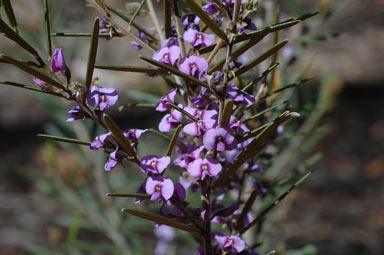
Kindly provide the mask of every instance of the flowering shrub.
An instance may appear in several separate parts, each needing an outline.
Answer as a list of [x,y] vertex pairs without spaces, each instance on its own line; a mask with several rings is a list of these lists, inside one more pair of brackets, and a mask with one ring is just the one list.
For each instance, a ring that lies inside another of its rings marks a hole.
[[[156,235],[160,238],[155,253],[162,254],[174,235],[169,226],[190,233],[196,238],[196,254],[258,254],[257,244],[245,239],[244,234],[254,226],[260,223],[268,212],[310,174],[308,172],[255,217],[251,209],[257,196],[264,196],[268,191],[259,177],[263,170],[261,155],[267,146],[276,143],[283,134],[283,124],[293,117],[299,116],[297,112],[283,111],[272,119],[264,117],[277,107],[274,103],[278,93],[294,86],[276,87],[275,80],[277,73],[279,51],[286,45],[287,41],[276,42],[263,53],[254,59],[244,61],[247,51],[268,35],[298,24],[316,13],[301,16],[258,29],[250,17],[258,10],[257,1],[227,0],[208,1],[201,7],[193,0],[185,1],[188,8],[181,11],[178,1],[164,0],[165,15],[164,32],[156,20],[156,35],[134,23],[135,18],[141,10],[142,4],[129,21],[129,27],[134,26],[138,31],[137,35],[118,23],[112,14],[122,16],[116,9],[110,8],[101,0],[87,0],[103,17],[95,19],[85,82],[81,83],[72,79],[70,69],[65,60],[65,49],[52,49],[47,0],[45,3],[49,66],[37,52],[18,32],[11,8],[7,8],[10,26],[0,18],[0,31],[32,55],[36,62],[27,62],[2,54],[0,60],[10,64],[32,75],[31,79],[37,88],[2,80],[3,84],[16,86],[63,98],[75,103],[74,108],[67,110],[69,122],[91,119],[105,131],[96,136],[91,143],[62,137],[42,136],[46,138],[71,143],[88,145],[90,150],[103,149],[108,156],[103,169],[110,171],[125,161],[131,161],[146,175],[136,193],[120,195],[126,197],[136,197],[136,203],[160,203],[160,210],[156,213],[125,208],[123,212],[157,223]],[[148,129],[121,130],[106,111],[118,103],[119,96],[115,88],[92,85],[94,67],[113,70],[146,72],[151,75],[159,75],[166,79],[171,88],[153,107],[157,111],[165,113],[157,127],[169,141],[169,146],[165,154],[161,151],[155,155],[141,155],[138,146],[141,137]],[[137,50],[146,51],[140,58],[148,63],[151,67],[96,66],[95,62],[99,38],[109,40],[127,35],[134,40],[131,45]],[[189,197],[198,192],[201,196],[201,206],[190,206]],[[268,68],[255,75],[254,68],[271,58]],[[169,171],[178,171],[179,179],[170,178]],[[220,52],[224,52],[224,58],[219,60]],[[151,0],[146,0],[151,10]],[[153,19],[157,16],[151,11]]]

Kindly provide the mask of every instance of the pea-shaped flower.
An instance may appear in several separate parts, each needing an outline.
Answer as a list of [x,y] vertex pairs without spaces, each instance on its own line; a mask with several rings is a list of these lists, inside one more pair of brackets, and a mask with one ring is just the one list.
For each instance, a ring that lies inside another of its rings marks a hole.
[[232,131],[229,127],[223,126],[218,126],[215,128],[210,129],[204,134],[203,139],[203,144],[205,148],[212,151],[216,150],[221,152],[223,151],[236,149],[237,141]]
[[59,49],[55,49],[51,59],[51,65],[52,69],[56,74],[56,72],[65,73],[66,71],[66,62],[65,64],[63,49],[61,48],[57,48]]
[[177,91],[177,89],[171,89],[168,94],[167,94],[160,99],[156,106],[156,111],[158,111],[162,112],[166,111],[169,107],[166,102],[173,103],[175,102],[175,98]]
[[193,46],[195,47],[199,46],[204,47],[211,45],[215,40],[215,36],[211,34],[207,34],[202,32],[200,32],[192,28],[190,28],[185,32],[184,33],[184,40],[188,42]]
[[193,76],[197,75],[198,76],[200,80],[206,80],[204,76],[203,75],[207,73],[208,67],[208,63],[206,59],[202,57],[196,56],[190,56],[190,57],[183,60],[179,65],[179,70],[189,75]]
[[221,171],[222,167],[218,160],[217,160],[210,158],[205,158],[203,159],[199,158],[190,163],[187,168],[188,173],[193,177],[197,178],[202,180],[207,176],[213,177],[218,175]]
[[170,162],[170,157],[166,156],[164,157],[160,157],[153,155],[147,155],[141,159],[140,166],[140,168],[144,173],[149,174],[161,174],[166,168]]
[[244,250],[245,246],[245,242],[239,237],[234,235],[228,236],[220,233],[215,235],[215,238],[218,244],[218,248],[228,250],[231,252],[236,254],[239,253]]
[[155,52],[152,58],[155,60],[168,65],[173,66],[179,57],[180,55],[180,50],[179,46],[173,45],[175,46],[167,47],[163,48],[158,51]]
[[88,92],[87,95],[86,100],[86,104],[93,107],[98,108],[102,111],[109,108],[116,103],[118,99],[118,95],[115,89],[111,87],[104,87],[92,86]]
[[169,179],[157,180],[155,180],[150,177],[149,177],[146,182],[146,187],[145,185],[146,193],[151,196],[150,200],[155,201],[160,201],[162,198],[167,201],[171,198],[174,192],[174,186],[173,182]]

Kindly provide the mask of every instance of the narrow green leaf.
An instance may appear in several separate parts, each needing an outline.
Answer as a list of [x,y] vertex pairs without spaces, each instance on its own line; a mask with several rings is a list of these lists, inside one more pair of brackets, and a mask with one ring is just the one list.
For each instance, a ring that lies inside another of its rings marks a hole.
[[254,86],[258,81],[265,77],[280,64],[278,63],[274,63],[276,64],[271,65],[267,70],[260,74],[254,79],[248,82],[246,86],[241,90],[246,91],[251,87]]
[[[114,8],[108,5],[107,4],[107,9],[111,11],[111,12],[115,14],[128,23],[130,23],[130,21],[131,19],[125,15],[124,11]],[[145,34],[155,42],[153,43],[159,43],[159,40],[143,28],[136,23],[134,22],[133,21],[131,25],[137,29]]]
[[124,197],[141,198],[148,198],[151,196],[146,194],[129,193],[108,193],[105,195],[113,197]]
[[252,130],[252,131],[246,133],[242,133],[240,137],[239,135],[238,142],[242,142],[253,137],[255,137],[259,135],[264,129],[271,125],[271,122],[269,122]]
[[4,10],[7,16],[9,21],[12,26],[15,33],[18,33],[17,22],[15,16],[10,0],[1,0]]
[[233,100],[227,100],[225,104],[224,108],[220,116],[219,121],[220,125],[225,126],[229,124],[230,118],[232,114],[234,102]]
[[42,134],[38,134],[37,136],[45,139],[57,141],[62,142],[77,144],[82,145],[90,146],[91,143],[89,142],[81,141],[76,139],[61,137],[54,136],[50,135]]
[[161,69],[148,67],[136,66],[116,65],[95,65],[95,68],[100,69],[110,70],[115,71],[134,72],[143,73],[147,73],[154,74],[152,73],[159,74],[165,74],[168,72],[166,71]]
[[[92,33],[81,33],[63,32],[54,32],[56,33],[51,33],[51,36],[62,37],[91,37],[92,35]],[[100,37],[110,37],[110,34],[106,33],[102,33],[98,35],[100,39]],[[113,35],[116,36],[118,35]]]
[[165,34],[166,38],[167,38],[171,37],[172,33],[171,22],[172,13],[171,8],[171,1],[169,0],[163,0],[164,16],[164,20]]
[[214,33],[219,37],[225,41],[228,42],[228,39],[226,35],[222,29],[208,16],[204,10],[202,10],[200,6],[196,4],[194,0],[185,0],[186,3],[194,14],[198,16],[212,31]]
[[26,50],[33,55],[36,59],[40,59],[36,50],[26,41],[18,34],[14,31],[0,18],[0,32],[4,33],[6,37],[7,37],[13,41]]
[[72,245],[75,245],[80,227],[80,224],[82,219],[82,215],[80,211],[76,211],[73,217],[73,219],[70,228],[68,232],[67,238],[67,242]]
[[0,55],[0,59],[1,59],[9,63],[14,65],[20,69],[32,75],[41,80],[45,81],[45,82],[54,86],[60,89],[64,89],[64,86],[51,78],[47,75],[26,64],[8,56],[1,54]]
[[176,144],[179,137],[178,137],[183,127],[181,124],[176,128],[176,129],[169,144],[167,151],[167,156],[171,156],[174,148]]
[[103,114],[103,117],[107,125],[111,131],[113,135],[118,142],[122,147],[128,154],[129,156],[133,157],[136,162],[138,163],[139,161],[135,152],[130,143],[123,134],[121,130],[116,123],[109,115],[105,114]]
[[240,235],[244,234],[245,232],[258,222],[263,219],[266,214],[274,207],[280,203],[288,194],[306,180],[312,173],[310,170],[308,173],[307,173],[302,177],[287,190],[274,200],[269,206],[262,210],[260,214],[250,223],[242,230],[241,229]]
[[225,183],[241,166],[245,161],[258,152],[266,145],[270,138],[274,135],[276,131],[278,126],[295,115],[295,113],[291,113],[287,111],[282,114],[275,120],[266,127],[237,157],[234,161],[219,177],[212,186],[211,193],[217,188]]
[[285,40],[273,46],[268,50],[258,57],[252,61],[242,68],[236,71],[235,74],[236,76],[240,76],[242,74],[246,72],[265,60],[269,57],[274,54],[287,44],[288,40]]
[[123,211],[122,212],[130,214],[144,219],[152,221],[159,224],[164,224],[184,231],[194,233],[200,233],[199,229],[180,222],[169,219],[165,217],[150,213],[131,209],[125,208],[121,210]]
[[274,91],[270,94],[268,94],[260,98],[260,99],[264,99],[272,95],[283,91],[287,89],[293,88],[302,84],[308,81],[312,80],[312,78],[306,78],[301,80],[300,80],[296,82],[285,86],[278,89]]
[[49,9],[48,0],[44,0],[44,14],[45,28],[47,44],[48,55],[49,57],[49,61],[51,60],[52,52],[52,45],[50,28],[50,24]]
[[88,61],[86,74],[85,81],[85,86],[87,90],[88,91],[91,85],[94,69],[94,67],[96,59],[98,45],[99,29],[99,18],[96,18],[94,22],[92,35],[91,40],[91,45],[90,45]]
[[42,90],[35,87],[18,83],[9,81],[6,81],[0,80],[0,84],[2,84],[17,87],[33,91],[41,93],[48,94],[63,98],[68,99],[70,99],[61,94],[54,92]]
[[254,189],[247,200],[245,204],[243,210],[242,208],[241,213],[237,220],[236,224],[236,228],[237,230],[240,229],[243,224],[243,222],[247,215],[250,210],[251,210],[254,203],[258,194],[258,190]]
[[262,111],[250,117],[244,121],[244,123],[254,119],[256,119],[261,116],[268,112],[273,110],[281,106],[282,105],[287,103],[289,101],[283,101],[283,102],[273,106],[269,107]]
[[208,88],[208,85],[204,82],[200,81],[200,80],[181,71],[175,68],[152,59],[152,58],[145,56],[140,56],[141,59],[154,65],[164,69],[174,74],[190,81],[198,85]]
[[140,4],[136,10],[135,11],[132,17],[129,22],[129,25],[131,25],[135,19],[136,17],[137,16],[144,5],[146,1],[147,0],[142,0]]
[[120,111],[131,108],[155,108],[156,106],[156,104],[152,104],[140,103],[132,103],[134,104],[123,105],[118,107],[119,111]]
[[[263,32],[265,33],[261,33],[260,36],[250,39],[249,41],[243,44],[236,50],[231,54],[231,58],[234,59],[235,59],[241,55],[262,40],[268,33],[269,32]],[[224,59],[223,59],[213,67],[210,71],[211,72],[217,71],[221,69],[223,66],[226,60]]]

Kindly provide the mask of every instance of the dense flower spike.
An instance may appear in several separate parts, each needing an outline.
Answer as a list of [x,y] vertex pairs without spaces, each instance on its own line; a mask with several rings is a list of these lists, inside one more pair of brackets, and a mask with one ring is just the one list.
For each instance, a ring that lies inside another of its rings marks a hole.
[[199,79],[203,81],[207,79],[204,76],[206,73],[208,69],[208,63],[206,59],[202,57],[196,56],[189,56],[191,57],[182,60],[179,65],[179,70],[189,75],[193,76],[197,75]]
[[190,175],[195,178],[202,179],[202,180],[207,176],[213,177],[218,175],[221,171],[222,167],[218,160],[217,160],[210,158],[206,158],[202,159],[200,158],[195,160],[188,165],[187,170]]
[[218,248],[230,251],[231,252],[236,254],[239,253],[244,250],[245,246],[245,242],[239,237],[234,235],[228,236],[220,233],[215,235],[215,238],[217,242],[218,246]]
[[92,86],[88,92],[86,99],[86,105],[94,107],[100,109],[100,111],[104,111],[104,110],[109,108],[116,103],[118,99],[118,95],[116,90],[114,88],[110,87],[104,87]]
[[59,49],[55,49],[51,59],[51,65],[52,69],[55,73],[59,72],[60,73],[65,73],[66,71],[66,65],[64,57],[63,49],[61,48],[57,48]]
[[140,163],[140,168],[144,173],[149,174],[161,174],[166,168],[170,162],[170,157],[166,156],[167,157],[158,157],[154,155],[150,155],[143,157]]
[[204,47],[211,45],[215,40],[215,39],[214,35],[210,34],[203,33],[196,30],[192,28],[191,28],[184,32],[184,40],[188,42],[193,46],[195,47],[199,46]]
[[155,60],[168,65],[173,66],[176,62],[180,55],[180,50],[179,46],[174,45],[170,47],[165,47],[155,52],[152,58]]
[[171,198],[174,192],[174,186],[173,182],[169,179],[157,180],[155,180],[150,177],[147,180],[145,188],[146,189],[146,193],[151,196],[150,200],[155,201],[160,201],[161,199],[168,200]]
[[168,102],[170,103],[174,103],[175,98],[177,91],[177,89],[171,89],[168,94],[162,97],[161,98],[156,106],[156,111],[164,112],[165,111],[170,108],[169,107],[166,103]]

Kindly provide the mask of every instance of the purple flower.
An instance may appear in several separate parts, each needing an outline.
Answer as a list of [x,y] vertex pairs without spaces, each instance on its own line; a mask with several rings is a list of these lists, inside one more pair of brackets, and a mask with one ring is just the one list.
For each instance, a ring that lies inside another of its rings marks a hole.
[[98,150],[100,148],[105,146],[107,142],[107,138],[113,133],[111,132],[110,132],[97,136],[91,144],[89,148],[92,150]]
[[151,196],[150,200],[155,201],[160,201],[162,198],[167,201],[171,198],[174,192],[174,186],[173,182],[169,179],[157,180],[155,180],[150,177],[147,180],[145,188],[146,189],[146,193]]
[[184,190],[186,190],[190,188],[192,184],[191,181],[191,180],[185,178],[181,176],[180,175],[179,180],[180,184],[183,186]]
[[238,133],[242,133],[249,132],[249,130],[246,125],[239,120],[235,117],[233,116],[230,117],[229,125],[232,129],[233,130]]
[[208,34],[200,32],[192,28],[189,28],[188,30],[184,32],[184,40],[188,42],[193,46],[195,47],[200,46],[205,47],[211,45],[215,40],[215,36],[211,34]]
[[215,128],[210,129],[204,134],[203,139],[203,144],[206,149],[213,151],[215,150],[220,151],[232,150],[236,148],[237,142],[237,141],[232,131],[229,127],[223,126],[218,126]]
[[203,180],[207,175],[211,177],[217,176],[221,171],[222,167],[218,160],[217,160],[210,158],[205,158],[203,159],[199,158],[190,163],[187,168],[188,173],[193,177],[196,178]]
[[253,184],[254,189],[256,189],[260,195],[264,195],[268,192],[267,191],[261,183],[255,178],[251,176],[248,178],[250,178]]
[[108,171],[112,170],[117,165],[119,161],[119,159],[117,157],[117,153],[119,148],[117,147],[116,146],[116,150],[109,154],[109,157],[104,167],[105,170]]
[[69,114],[69,118],[65,121],[70,122],[80,119],[84,119],[88,115],[80,105],[78,105],[73,109],[69,109],[65,111]]
[[166,114],[161,120],[159,124],[159,131],[164,132],[168,132],[175,128],[180,124],[182,123],[182,113],[176,110],[172,110],[170,114]]
[[98,37],[100,38],[108,40],[112,39],[113,35],[114,29],[113,25],[109,19],[105,17],[104,17],[100,20],[99,27],[99,34],[108,34]]
[[206,80],[204,76],[206,73],[208,69],[208,63],[206,59],[202,57],[196,56],[190,56],[190,57],[183,60],[181,62],[179,65],[179,70],[189,75],[193,76],[197,75],[198,76],[200,80]]
[[93,107],[98,108],[102,111],[109,108],[116,103],[118,99],[118,95],[115,89],[111,87],[104,87],[92,86],[88,92],[87,95],[86,100],[86,104]]
[[47,89],[48,87],[47,83],[35,77],[34,76],[33,81],[34,83],[43,90]]
[[242,23],[238,28],[238,30],[240,34],[243,34],[245,29],[251,30],[255,30],[257,29],[256,25],[252,22],[250,18],[244,18]]
[[202,132],[203,132],[212,128],[216,125],[217,121],[217,111],[213,110],[199,110],[195,108],[187,107],[185,107],[185,110],[192,115],[198,119],[199,120],[188,124],[184,126],[183,131],[188,134],[194,136],[198,136],[202,134]]
[[260,164],[256,163],[252,163],[251,161],[247,161],[247,166],[248,164],[247,169],[248,171],[261,173],[263,172],[263,168]]
[[245,242],[239,237],[234,235],[228,236],[221,233],[219,233],[215,235],[215,238],[218,244],[218,248],[228,250],[233,253],[239,253],[244,250],[245,246]]
[[154,254],[157,255],[166,255],[166,251],[168,246],[168,243],[172,241],[174,238],[175,234],[174,229],[168,226],[164,225],[159,225],[161,226],[156,227],[154,231],[155,234],[158,239],[159,239],[154,251]]
[[154,155],[147,155],[141,159],[140,166],[140,168],[144,173],[149,174],[161,174],[166,168],[170,162],[170,157],[167,156],[163,157],[158,157]]
[[182,18],[182,23],[185,31],[186,30],[189,28],[191,28],[198,29],[199,21],[200,23],[200,18],[197,16],[193,14],[187,14],[189,15],[184,15]]
[[238,88],[233,84],[228,84],[227,91],[227,93],[231,99],[232,99],[236,102],[247,105],[251,104],[255,102],[255,97],[243,91]]
[[166,103],[168,102],[172,103],[176,102],[174,100],[176,95],[177,89],[175,88],[176,89],[171,89],[168,93],[168,94],[162,97],[161,98],[156,106],[156,111],[158,111],[162,112],[166,111],[169,107]]
[[161,48],[165,48],[168,47],[168,48],[172,46],[179,46],[179,43],[177,37],[169,37],[169,38],[163,41],[161,47]]
[[132,140],[136,142],[140,138],[142,134],[148,131],[148,129],[128,129],[130,130],[123,131],[123,134],[127,139]]
[[155,60],[168,65],[173,66],[176,62],[180,55],[180,50],[179,46],[173,45],[174,46],[162,48],[158,51],[155,52],[152,58]]
[[212,3],[208,4],[207,4],[202,7],[203,10],[207,12],[207,13],[212,15],[217,13],[220,9],[219,8],[216,4]]
[[[144,32],[139,31],[137,35],[137,36],[141,41],[146,42],[144,41],[148,38],[147,37]],[[133,41],[132,40],[131,45],[134,47],[138,50],[141,50],[142,48],[142,47],[137,41]]]
[[51,59],[51,65],[52,69],[56,74],[56,72],[65,73],[66,71],[66,64],[64,58],[63,49],[61,48],[57,48],[59,49],[55,49]]
[[[216,102],[210,98],[211,94],[212,93],[208,92],[206,88],[202,87],[200,90],[200,96],[196,97],[191,99],[191,101],[196,107],[201,109],[202,108],[213,110],[217,110],[218,106]],[[206,108],[204,107],[208,105],[208,107]]]
[[197,159],[200,158],[200,154],[204,148],[203,146],[202,146],[188,154],[184,154],[178,157],[174,160],[174,164],[183,168],[187,167],[188,165],[188,164]]

